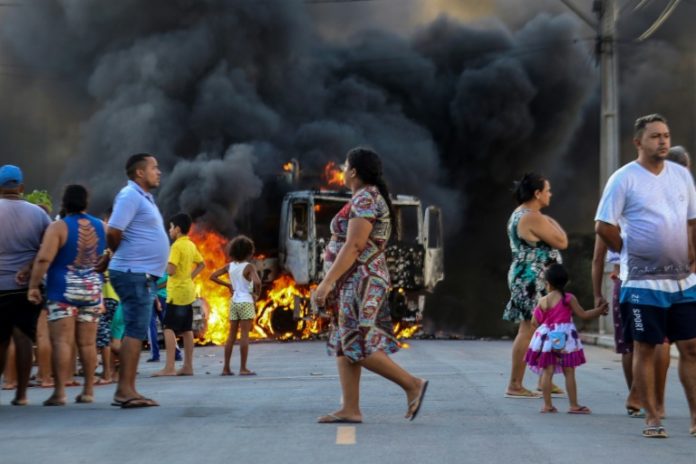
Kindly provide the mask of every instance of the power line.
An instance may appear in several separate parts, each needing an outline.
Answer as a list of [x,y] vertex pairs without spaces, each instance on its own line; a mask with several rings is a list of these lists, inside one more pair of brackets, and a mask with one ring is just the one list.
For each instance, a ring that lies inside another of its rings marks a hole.
[[680,0],[670,0],[670,1],[658,18],[655,21],[642,35],[638,37],[637,41],[642,41],[648,38],[662,26],[673,13],[680,2]]

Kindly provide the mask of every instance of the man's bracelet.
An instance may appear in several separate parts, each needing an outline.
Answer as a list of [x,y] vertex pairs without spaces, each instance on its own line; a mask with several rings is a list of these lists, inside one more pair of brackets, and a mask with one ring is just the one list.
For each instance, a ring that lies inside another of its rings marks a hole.
[[103,256],[105,256],[109,258],[110,259],[113,255],[113,251],[109,248],[105,248],[103,252]]

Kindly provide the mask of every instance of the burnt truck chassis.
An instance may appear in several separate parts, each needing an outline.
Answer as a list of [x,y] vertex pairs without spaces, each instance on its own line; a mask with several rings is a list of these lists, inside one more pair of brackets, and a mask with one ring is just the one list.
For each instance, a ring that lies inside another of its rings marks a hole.
[[[412,325],[418,323],[422,318],[426,297],[444,277],[442,238],[442,220],[439,208],[429,206],[424,211],[420,200],[414,196],[398,195],[392,199],[399,225],[387,247],[386,252],[392,287],[389,298],[390,310],[394,321]],[[324,249],[331,236],[329,227],[331,219],[351,199],[348,192],[305,190],[291,192],[285,195],[282,205],[277,256],[270,256],[256,262],[265,284],[271,282],[283,273],[290,275],[299,287],[307,289],[320,282],[324,275]],[[293,320],[312,318],[309,302],[306,298],[296,298],[292,308]]]

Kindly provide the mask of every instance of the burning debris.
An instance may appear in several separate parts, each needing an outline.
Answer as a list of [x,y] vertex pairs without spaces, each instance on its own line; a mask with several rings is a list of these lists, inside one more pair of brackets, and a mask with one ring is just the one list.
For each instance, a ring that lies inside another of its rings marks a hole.
[[323,176],[324,181],[325,180],[327,189],[342,189],[344,186],[344,175],[341,169],[337,166],[335,162],[331,161],[324,167]]
[[[590,47],[575,19],[538,13],[510,28],[498,21],[472,25],[442,16],[406,36],[368,30],[336,42],[318,34],[312,5],[300,0],[279,0],[107,2],[96,9],[90,0],[42,0],[3,12],[0,33],[6,61],[28,75],[14,82],[18,91],[5,92],[11,109],[0,128],[9,148],[57,191],[66,181],[89,184],[94,212],[105,211],[123,182],[123,161],[132,153],[146,151],[156,154],[165,176],[157,200],[166,217],[183,210],[195,217],[198,223],[227,237],[243,232],[278,249],[278,204],[289,191],[316,188],[294,177],[292,189],[279,185],[278,178],[293,177],[291,166],[279,175],[278,168],[293,157],[309,172],[317,172],[358,144],[370,145],[383,156],[386,180],[401,191],[443,208],[450,233],[461,233],[454,272],[477,268],[483,260],[498,262],[508,249],[488,227],[503,221],[507,181],[525,167],[560,165],[584,114],[595,83]],[[467,314],[466,300],[476,298],[482,308],[492,305],[488,274],[475,272],[464,295],[461,286],[455,286],[452,297],[438,310]],[[306,274],[318,272],[315,241],[306,260]],[[462,217],[487,217],[487,221],[473,221],[460,230]],[[33,93],[42,96],[40,104],[23,101]],[[324,212],[306,209],[307,221]],[[299,253],[300,246],[290,245],[285,252]],[[299,227],[294,240],[303,242]],[[520,12],[516,1],[508,10]],[[473,251],[466,243],[482,244]],[[587,190],[598,190],[588,182]]]
[[389,267],[392,285],[397,288],[412,289],[422,288],[424,284],[424,263],[425,253],[423,248],[412,245],[406,245],[392,244],[386,248],[387,263]]
[[[256,303],[257,314],[251,334],[252,339],[271,338],[279,340],[315,338],[322,335],[328,329],[328,320],[312,313],[310,306],[310,293],[323,276],[323,260],[324,248],[330,237],[329,222],[350,198],[350,194],[327,190],[329,186],[343,180],[338,175],[336,165],[326,164],[321,177],[326,184],[321,190],[292,192],[286,196],[275,215],[281,217],[278,250],[261,250],[254,260],[264,285],[262,296]],[[398,196],[392,201],[400,217],[400,230],[395,233],[394,242],[387,248],[387,259],[392,277],[393,290],[390,302],[393,318],[398,322],[395,328],[398,338],[408,338],[419,330],[423,311],[426,267],[425,240],[420,201],[413,197]],[[206,267],[198,282],[198,293],[206,302],[209,309],[208,330],[200,341],[221,344],[225,341],[229,328],[227,317],[230,297],[228,290],[208,280],[211,273],[224,266],[229,260],[225,250],[228,240],[220,234],[197,226],[189,234],[204,258]],[[299,162],[282,164],[282,171],[293,179],[299,178]]]

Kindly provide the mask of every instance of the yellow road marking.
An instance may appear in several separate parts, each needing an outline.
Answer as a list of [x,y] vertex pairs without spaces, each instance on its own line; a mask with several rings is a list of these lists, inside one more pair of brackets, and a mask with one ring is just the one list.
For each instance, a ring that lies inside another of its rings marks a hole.
[[338,445],[352,445],[356,443],[356,426],[337,426],[336,443]]

